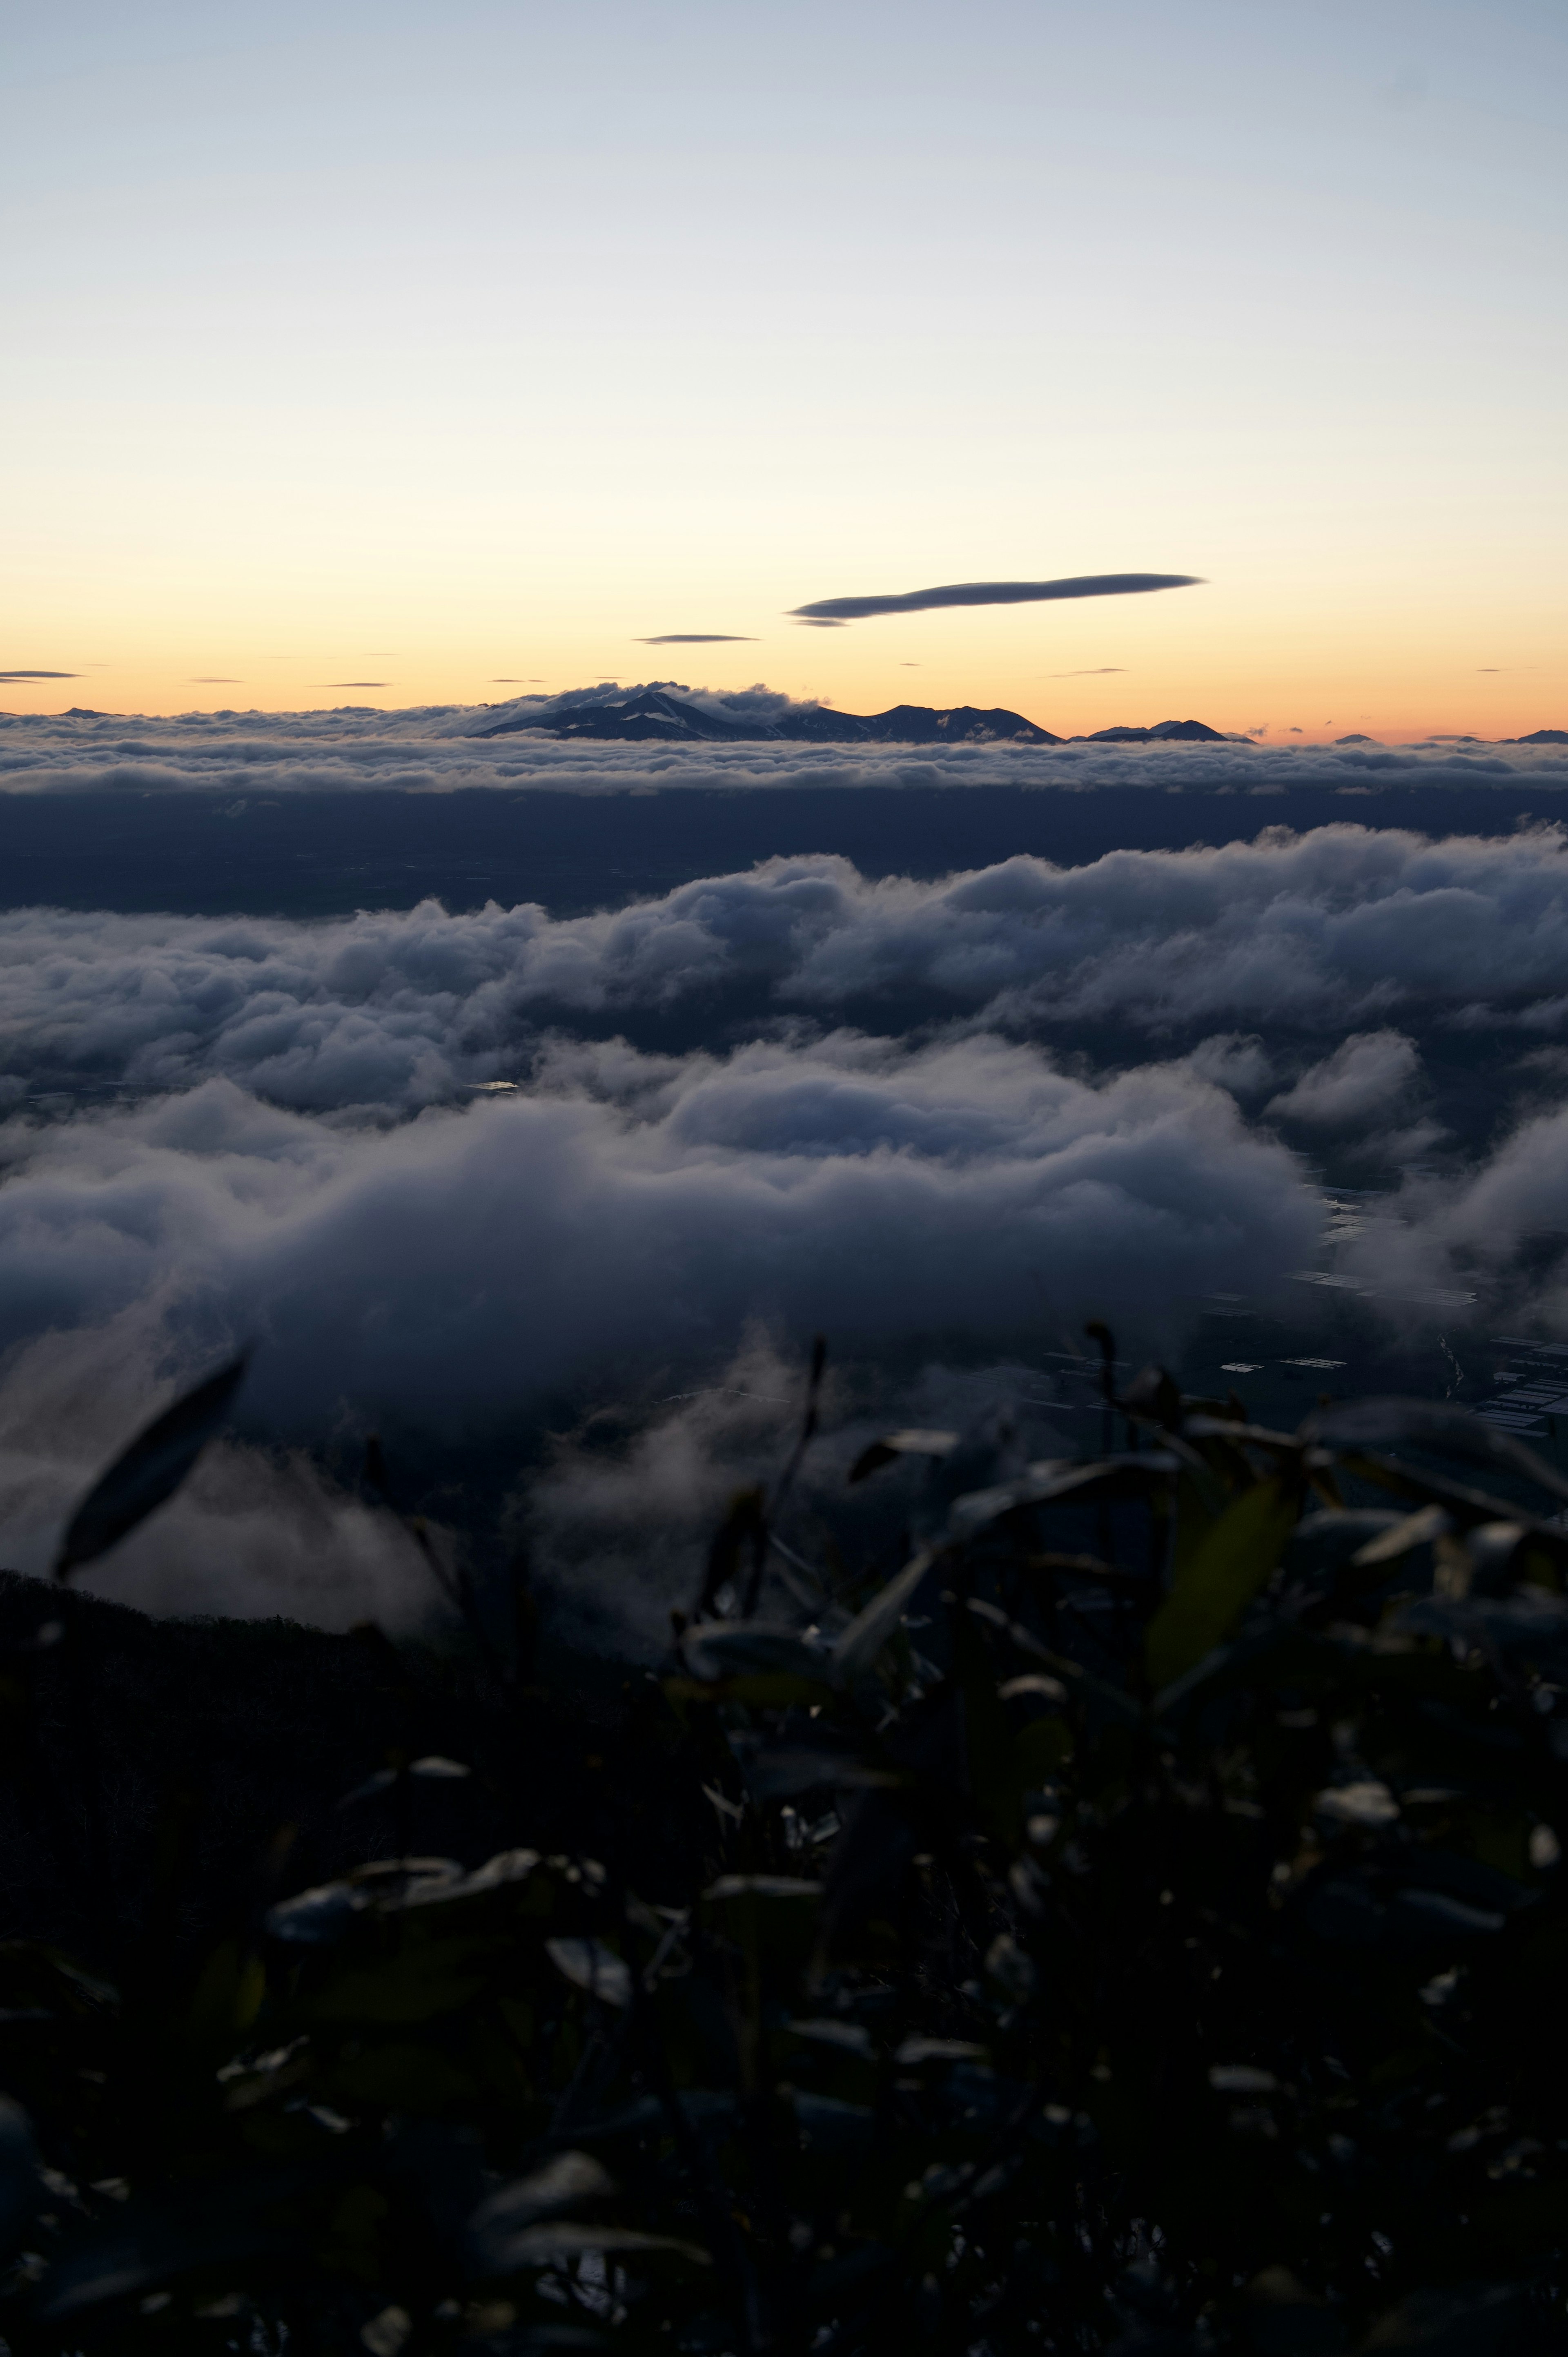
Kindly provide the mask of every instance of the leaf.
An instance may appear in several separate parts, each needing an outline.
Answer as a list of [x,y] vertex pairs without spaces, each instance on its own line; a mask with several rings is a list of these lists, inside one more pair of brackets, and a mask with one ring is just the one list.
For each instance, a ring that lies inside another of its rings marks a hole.
[[520,2229],[506,2241],[504,2266],[494,2268],[497,2274],[565,2264],[589,2254],[673,2254],[701,2266],[711,2264],[708,2254],[697,2245],[671,2237],[616,2226],[597,2226],[565,2221]]
[[858,1482],[905,1455],[944,1459],[958,1447],[959,1434],[941,1430],[910,1429],[886,1435],[871,1443],[856,1458],[847,1477],[851,1485]]
[[[823,1705],[834,1699],[833,1690],[822,1675],[811,1679],[779,1672],[746,1674],[710,1682],[673,1675],[664,1682],[664,1692],[673,1705],[693,1701],[709,1703],[731,1701],[764,1708]],[[822,1658],[825,1668],[827,1658],[825,1651]]]
[[1568,2230],[1568,2182],[1560,2178],[1516,2184],[1485,2196],[1477,2205],[1478,2221],[1484,2232],[1520,2252],[1539,2251],[1543,2255],[1561,2246],[1562,2238]]
[[969,2040],[915,2034],[906,2038],[896,2050],[894,2060],[900,2068],[915,2068],[930,2062],[975,2061],[985,2061],[988,2050]]
[[1014,1739],[1013,1755],[1020,1785],[1026,1790],[1036,1788],[1051,1781],[1073,1757],[1074,1745],[1071,1732],[1065,1721],[1056,1717],[1042,1717],[1023,1728]]
[[25,2109],[9,2097],[0,2096],[0,2263],[7,2261],[35,2209],[41,2186],[38,2176],[38,2158],[31,2123]]
[[1453,1525],[1451,1515],[1439,1505],[1430,1504],[1407,1515],[1364,1544],[1351,1558],[1352,1568],[1369,1568],[1391,1561],[1451,1532]]
[[371,1902],[367,1893],[344,1880],[308,1889],[270,1909],[264,1918],[265,1929],[274,1938],[310,1945],[330,1944],[343,1936],[353,1916],[366,1909]]
[[1010,1933],[1003,1932],[993,1941],[984,1959],[986,1974],[1000,1987],[1010,2003],[1022,2005],[1033,1995],[1037,1982],[1036,1968],[1028,1953]]
[[1150,1682],[1157,1690],[1170,1684],[1221,1642],[1275,1566],[1298,1514],[1299,1488],[1294,1480],[1277,1475],[1243,1492],[1219,1515],[1183,1569],[1147,1628],[1146,1662]]
[[1561,1500],[1568,1500],[1568,1480],[1516,1437],[1466,1409],[1444,1403],[1391,1396],[1347,1402],[1306,1417],[1300,1434],[1331,1448],[1357,1449],[1402,1442],[1461,1457],[1477,1464],[1508,1466]]
[[553,1937],[544,1943],[546,1951],[557,1969],[569,1981],[613,2007],[625,2007],[629,2004],[632,1992],[631,1972],[628,1964],[605,1943],[591,1937]]
[[773,1874],[722,1876],[702,1896],[709,1924],[746,1950],[801,1961],[815,1933],[818,1911],[825,1889],[820,1882]]
[[858,2149],[869,2144],[876,2116],[870,2106],[813,2091],[790,2089],[789,2101],[796,2123],[813,2155]]
[[335,1805],[342,1809],[391,1790],[398,1784],[401,1775],[428,1781],[453,1781],[466,1779],[472,1771],[465,1765],[436,1755],[431,1755],[413,1761],[404,1769],[388,1768],[376,1771],[343,1796]]
[[297,2231],[274,2222],[266,2212],[296,2193],[320,2172],[291,2166],[204,2180],[168,2198],[131,2205],[105,2229],[90,2233],[66,2248],[40,2283],[35,2316],[50,2322],[194,2271],[285,2251],[297,2241]]
[[949,1544],[961,1544],[1000,1517],[1019,1509],[1070,1500],[1074,1504],[1123,1498],[1144,1498],[1155,1483],[1162,1487],[1182,1468],[1182,1458],[1172,1449],[1126,1453],[1117,1457],[1085,1464],[1048,1459],[1033,1464],[1016,1480],[958,1497],[950,1509],[946,1536]]
[[961,1609],[952,1615],[953,1674],[961,1698],[963,1734],[970,1792],[987,1830],[1008,1850],[1015,1845],[1021,1824],[1021,1782],[1008,1716],[998,1695],[993,1668],[974,1616]]
[[752,1485],[736,1491],[711,1544],[697,1610],[704,1618],[717,1609],[717,1600],[724,1589],[738,1577],[743,1553],[751,1554],[753,1602],[760,1580],[768,1541],[767,1500],[762,1489]]
[[358,1965],[339,1971],[309,2001],[306,2011],[312,2020],[413,2024],[458,2010],[478,1994],[485,1982],[471,1968],[482,1943],[470,1940],[449,1939],[406,1946],[380,1963]]
[[527,1881],[540,1863],[539,1852],[527,1848],[515,1848],[499,1853],[468,1874],[421,1877],[381,1904],[389,1911],[406,1911],[475,1899]]
[[997,1689],[998,1699],[1004,1702],[1027,1697],[1056,1706],[1063,1705],[1068,1699],[1068,1689],[1058,1678],[1039,1674],[1026,1674],[1005,1681]]
[[682,1661],[694,1677],[710,1682],[749,1673],[788,1676],[821,1681],[828,1675],[829,1651],[782,1624],[760,1620],[700,1621],[685,1631],[681,1641]]
[[1319,1792],[1313,1804],[1317,1814],[1341,1824],[1378,1829],[1396,1822],[1400,1814],[1399,1805],[1389,1787],[1377,1779],[1363,1778]]
[[176,1492],[189,1473],[205,1448],[221,1427],[248,1368],[249,1352],[242,1354],[157,1416],[116,1458],[79,1505],[63,1536],[52,1572],[56,1579],[65,1579],[75,1569],[101,1556]]
[[187,2035],[202,2043],[227,2044],[236,2029],[246,2028],[255,2018],[265,1993],[265,1973],[258,1959],[231,1939],[220,1943],[209,1956],[198,1978],[186,2021]]
[[749,1898],[815,1900],[821,1897],[823,1886],[820,1881],[780,1875],[761,1873],[725,1875],[714,1881],[702,1895],[705,1902],[713,1903]]
[[478,2206],[468,2222],[468,2231],[481,2266],[489,2273],[505,2273],[515,2264],[512,2252],[519,2234],[574,2206],[614,2197],[618,2188],[607,2170],[594,2157],[575,2148],[554,2155],[540,2168],[501,2188]]
[[479,2092],[474,2075],[457,2066],[433,2043],[397,2042],[367,2045],[342,2057],[333,2068],[325,2090],[333,2104],[369,2105],[398,2114],[432,2114],[470,2106]]
[[816,1737],[809,1723],[807,1728],[770,1741],[747,1730],[731,1730],[729,1744],[753,1800],[787,1799],[817,1789],[895,1781],[890,1772],[866,1761],[857,1750],[831,1737]]
[[1357,1552],[1398,1527],[1407,1518],[1393,1510],[1371,1508],[1318,1510],[1305,1515],[1291,1533],[1283,1558],[1284,1568],[1293,1580],[1306,1582],[1325,1592],[1333,1587],[1349,1570]]
[[935,1560],[932,1552],[921,1551],[881,1589],[841,1633],[831,1651],[830,1674],[832,1684],[841,1688],[851,1686],[870,1668],[898,1627],[904,1614]]

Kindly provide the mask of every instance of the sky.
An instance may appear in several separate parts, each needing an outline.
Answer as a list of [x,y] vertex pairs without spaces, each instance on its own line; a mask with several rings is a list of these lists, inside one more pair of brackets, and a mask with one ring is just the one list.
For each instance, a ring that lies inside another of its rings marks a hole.
[[[67,675],[0,683],[5,711],[134,711],[482,702],[609,678],[770,687],[871,712],[900,701],[1009,705],[1060,732],[1193,716],[1224,729],[1502,736],[1567,723],[1563,142],[1568,22],[1557,0],[1124,0],[759,5],[510,3],[81,1],[9,17],[0,73],[0,199],[8,276],[0,455],[7,556],[0,598],[0,669]],[[788,619],[802,603],[947,583],[1129,571],[1193,575],[1200,585],[1151,595],[881,616],[823,630]],[[733,643],[654,648],[642,640],[698,631]]]

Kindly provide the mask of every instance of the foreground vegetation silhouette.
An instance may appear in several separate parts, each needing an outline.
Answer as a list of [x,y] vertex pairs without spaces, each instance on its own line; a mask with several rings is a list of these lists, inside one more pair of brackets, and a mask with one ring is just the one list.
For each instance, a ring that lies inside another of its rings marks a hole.
[[[1240,1401],[1187,1398],[1155,1368],[1117,1390],[1111,1338],[1099,1329],[1106,1397],[1097,1450],[1020,1468],[997,1436],[896,1432],[861,1456],[853,1480],[905,1483],[911,1554],[891,1579],[787,1539],[794,1476],[816,1430],[819,1346],[798,1446],[771,1489],[735,1498],[664,1674],[633,1679],[613,1710],[534,1685],[525,1592],[506,1643],[447,1572],[467,1645],[453,1660],[362,1632],[352,1658],[373,1663],[392,1731],[331,1814],[347,1843],[365,1809],[391,1828],[390,1848],[301,1889],[288,1833],[230,1863],[220,1908],[181,1908],[178,1792],[166,1800],[143,1900],[130,1903],[97,1755],[119,1638],[63,1585],[172,1491],[222,1420],[239,1376],[226,1369],[149,1429],[81,1505],[61,1548],[59,1601],[16,1582],[0,1701],[18,1822],[78,1891],[110,1893],[76,1952],[18,1938],[0,1948],[0,2327],[16,2352],[699,2352],[1254,2351],[1291,2357],[1362,2347],[1511,2352],[1563,2346],[1568,2154],[1563,2103],[1568,1911],[1557,1854],[1568,1796],[1568,1484],[1520,1444],[1461,1411],[1407,1400],[1326,1404],[1294,1434],[1255,1426]],[[416,1853],[434,1822],[470,1857],[475,1826],[568,1825],[561,1848],[511,1843],[480,1864]]]

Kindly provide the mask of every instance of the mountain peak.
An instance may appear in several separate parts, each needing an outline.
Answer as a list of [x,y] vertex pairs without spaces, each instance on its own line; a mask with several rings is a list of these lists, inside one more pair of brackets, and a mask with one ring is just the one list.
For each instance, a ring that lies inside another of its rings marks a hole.
[[1053,746],[1064,741],[1013,711],[963,706],[942,709],[904,704],[870,716],[842,713],[820,705],[802,705],[765,717],[656,688],[643,688],[593,702],[555,703],[488,726],[476,732],[484,737],[531,731],[587,740],[740,741],[765,739],[802,742],[942,744],[1003,742]]
[[1152,726],[1113,726],[1071,740],[1089,743],[1133,743],[1186,741],[1225,742],[1224,734],[1196,719],[1165,721]]

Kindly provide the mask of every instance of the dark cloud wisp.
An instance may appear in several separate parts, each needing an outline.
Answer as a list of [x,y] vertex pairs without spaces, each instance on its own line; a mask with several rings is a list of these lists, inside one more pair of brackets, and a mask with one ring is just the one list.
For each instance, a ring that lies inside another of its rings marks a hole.
[[633,642],[649,646],[739,643],[757,643],[756,639],[737,634],[682,632],[666,634],[640,639]]
[[832,624],[888,614],[906,614],[938,608],[1002,605],[1144,593],[1198,584],[1198,577],[1149,573],[1126,573],[1068,577],[1044,581],[979,582],[947,585],[899,594],[846,596],[813,601],[791,611],[794,619],[817,624]]
[[0,683],[15,683],[62,679],[73,679],[81,675],[78,673],[59,671],[18,669],[0,672]]

